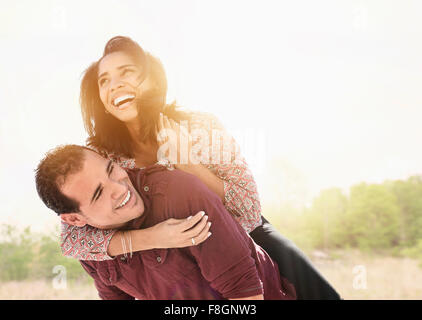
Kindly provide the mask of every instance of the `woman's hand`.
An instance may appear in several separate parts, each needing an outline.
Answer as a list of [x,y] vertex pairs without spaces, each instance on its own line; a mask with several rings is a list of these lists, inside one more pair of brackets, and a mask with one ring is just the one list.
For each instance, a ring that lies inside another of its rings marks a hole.
[[[223,180],[213,173],[200,163],[200,152],[210,146],[204,146],[205,140],[200,139],[201,143],[197,143],[192,147],[193,138],[186,127],[177,123],[173,120],[160,113],[160,118],[157,135],[157,139],[159,144],[159,149],[157,153],[157,159],[167,158],[176,168],[196,176],[209,188],[218,195],[221,200],[225,203],[225,197],[224,184]],[[182,143],[183,147],[180,146]]]
[[158,126],[157,139],[159,146],[159,151],[157,155],[157,159],[166,158],[177,167],[181,165],[190,165],[191,163],[192,138],[189,132],[188,128],[160,113],[160,117]]
[[205,241],[211,234],[210,230],[211,222],[207,221],[208,217],[202,210],[195,215],[189,217],[186,219],[176,219],[172,218],[157,224],[151,228],[150,240],[153,244],[153,248],[181,248],[199,244]]

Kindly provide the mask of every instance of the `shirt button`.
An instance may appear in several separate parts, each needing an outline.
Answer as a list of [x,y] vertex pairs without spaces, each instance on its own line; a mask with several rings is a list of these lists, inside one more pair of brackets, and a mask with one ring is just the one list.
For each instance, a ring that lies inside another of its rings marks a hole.
[[145,192],[148,192],[149,191],[149,187],[147,186],[145,186],[144,189]]
[[119,259],[121,259],[121,261],[125,261],[127,259],[123,256]]
[[162,263],[160,262],[162,261],[160,256],[156,256],[158,257],[156,259],[158,263]]

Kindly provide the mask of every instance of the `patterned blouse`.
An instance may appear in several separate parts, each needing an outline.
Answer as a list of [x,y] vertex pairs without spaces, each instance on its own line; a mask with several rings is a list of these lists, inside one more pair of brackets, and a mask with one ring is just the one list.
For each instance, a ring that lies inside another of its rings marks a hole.
[[[223,180],[224,190],[224,204],[227,209],[248,233],[262,224],[260,202],[256,184],[245,160],[240,154],[238,146],[233,137],[228,134],[216,117],[208,113],[200,112],[194,112],[189,124],[189,131],[193,137],[197,133],[208,133],[208,138],[201,140],[209,145],[209,153],[198,152],[200,163],[206,167],[219,178]],[[63,255],[81,260],[91,260],[100,261],[114,259],[107,254],[107,248],[112,237],[117,230],[103,230],[87,225],[83,227],[72,226],[61,222],[61,247]],[[136,167],[134,159],[129,159],[108,154],[108,158],[114,161],[123,168],[131,169]],[[212,141],[222,141],[224,142],[218,144]],[[216,138],[220,134],[221,140]]]

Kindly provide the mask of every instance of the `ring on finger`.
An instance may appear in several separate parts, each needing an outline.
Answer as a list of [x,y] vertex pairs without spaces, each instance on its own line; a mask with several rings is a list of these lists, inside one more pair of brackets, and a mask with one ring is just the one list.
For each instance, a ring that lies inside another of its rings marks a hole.
[[193,246],[194,244],[195,246],[195,242],[194,238],[191,238]]

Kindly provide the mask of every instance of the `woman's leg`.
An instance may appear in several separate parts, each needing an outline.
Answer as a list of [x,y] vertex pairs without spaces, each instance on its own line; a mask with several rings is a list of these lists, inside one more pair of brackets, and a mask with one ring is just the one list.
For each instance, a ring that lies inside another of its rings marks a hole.
[[313,266],[309,259],[295,246],[293,242],[284,237],[262,216],[263,224],[251,232],[250,235],[257,244],[263,248],[278,265],[281,276],[289,280],[295,286],[297,298],[304,300],[314,299],[335,300],[340,299],[339,295],[323,277]]

